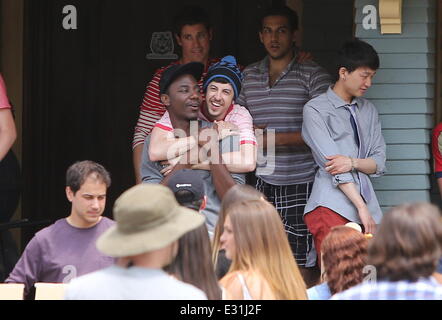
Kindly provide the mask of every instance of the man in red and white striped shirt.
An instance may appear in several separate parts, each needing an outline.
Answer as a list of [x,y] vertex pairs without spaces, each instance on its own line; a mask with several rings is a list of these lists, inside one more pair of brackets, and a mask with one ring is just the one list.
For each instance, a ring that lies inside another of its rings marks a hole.
[[159,88],[159,83],[162,75],[165,70],[172,65],[177,64],[185,64],[191,62],[202,62],[205,66],[205,70],[201,78],[198,83],[202,89],[203,79],[206,75],[209,66],[219,61],[219,59],[209,59],[210,43],[212,39],[212,30],[207,13],[200,7],[189,6],[181,10],[174,20],[174,33],[177,43],[182,47],[182,56],[179,60],[157,70],[152,79],[147,86],[141,106],[138,121],[135,129],[133,141],[133,161],[137,183],[141,182],[140,172],[141,156],[145,139],[151,132],[156,122],[161,119],[166,110],[160,99]]

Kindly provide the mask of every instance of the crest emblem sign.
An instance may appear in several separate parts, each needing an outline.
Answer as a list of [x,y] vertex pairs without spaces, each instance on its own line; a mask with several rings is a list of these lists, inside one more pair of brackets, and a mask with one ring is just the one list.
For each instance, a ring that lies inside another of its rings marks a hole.
[[178,59],[178,55],[174,54],[174,44],[173,39],[172,32],[153,32],[150,44],[151,53],[147,54],[146,58],[149,59],[174,59],[172,60]]

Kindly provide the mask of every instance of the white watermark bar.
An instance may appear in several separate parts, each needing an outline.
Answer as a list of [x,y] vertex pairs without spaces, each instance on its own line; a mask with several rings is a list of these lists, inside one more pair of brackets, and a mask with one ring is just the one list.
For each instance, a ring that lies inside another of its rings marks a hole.
[[[272,129],[256,129],[254,132],[257,139],[257,150],[251,149],[241,150],[239,133],[234,133],[229,129],[218,130],[214,128],[199,128],[199,121],[191,121],[190,126],[190,136],[183,130],[175,128],[173,137],[169,136],[168,141],[173,143],[167,150],[167,159],[172,163],[196,165],[203,163],[235,165],[249,164],[250,159],[257,159],[257,174],[262,175],[271,175],[275,169],[275,144],[276,132]],[[193,137],[200,146],[199,148],[193,148],[188,151],[189,146],[176,139]],[[236,156],[237,153],[241,153],[241,156]],[[188,156],[181,156],[186,153]],[[222,157],[219,155],[222,151]],[[181,159],[177,160],[178,156]],[[257,152],[257,154],[251,154]]]

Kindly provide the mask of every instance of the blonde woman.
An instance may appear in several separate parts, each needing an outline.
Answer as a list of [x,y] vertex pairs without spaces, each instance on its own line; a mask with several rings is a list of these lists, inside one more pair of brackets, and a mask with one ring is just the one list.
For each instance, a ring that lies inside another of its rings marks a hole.
[[253,200],[265,199],[265,195],[249,185],[244,185],[238,184],[229,189],[229,190],[224,196],[221,205],[220,211],[218,217],[218,221],[216,226],[212,244],[212,259],[213,263],[216,268],[216,274],[219,280],[226,275],[230,267],[231,261],[225,258],[225,251],[221,248],[220,239],[224,229],[225,213],[230,207],[230,206],[238,201]]
[[226,257],[232,261],[228,274],[219,281],[224,290],[223,298],[229,300],[290,300],[307,299],[306,287],[290,248],[285,231],[278,213],[272,205],[263,199],[251,200],[238,201],[230,205],[225,213],[224,229],[220,240],[221,248],[225,250]]

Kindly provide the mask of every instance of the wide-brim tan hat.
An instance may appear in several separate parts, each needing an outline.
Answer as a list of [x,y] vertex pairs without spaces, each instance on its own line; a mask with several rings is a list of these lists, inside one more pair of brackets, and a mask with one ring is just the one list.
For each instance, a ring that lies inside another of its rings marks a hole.
[[123,257],[132,256],[163,248],[172,243],[186,233],[200,226],[204,223],[205,219],[203,215],[195,211],[179,205],[174,196],[171,190],[164,186],[152,184],[142,184],[134,187],[123,193],[116,201],[113,210],[116,225],[110,228],[97,239],[97,248],[106,255],[113,257]]

